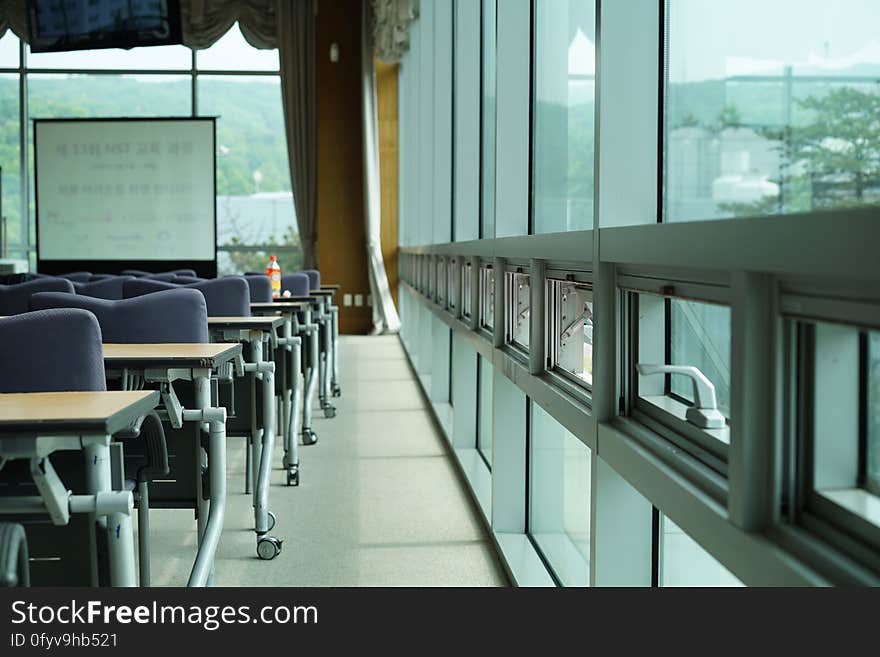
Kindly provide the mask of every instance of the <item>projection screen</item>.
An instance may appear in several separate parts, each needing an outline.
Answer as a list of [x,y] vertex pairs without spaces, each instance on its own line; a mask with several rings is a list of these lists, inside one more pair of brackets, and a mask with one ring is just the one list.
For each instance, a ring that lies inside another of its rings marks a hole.
[[170,118],[162,119],[39,119],[34,121],[36,212],[38,270],[50,272],[57,267],[79,269],[95,261],[115,261],[128,267],[136,264],[146,267],[154,260],[159,267],[170,264],[189,265],[203,272],[208,261],[216,271],[215,126],[214,118]]

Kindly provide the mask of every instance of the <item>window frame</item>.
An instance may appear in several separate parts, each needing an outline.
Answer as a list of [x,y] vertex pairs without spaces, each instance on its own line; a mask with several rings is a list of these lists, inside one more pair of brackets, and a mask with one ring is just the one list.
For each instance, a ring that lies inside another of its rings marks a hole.
[[558,335],[555,330],[556,306],[557,301],[554,297],[553,286],[557,283],[571,283],[584,288],[588,291],[591,304],[595,304],[592,273],[588,271],[575,271],[548,267],[545,271],[544,284],[545,284],[544,323],[545,328],[544,361],[545,374],[555,385],[588,406],[592,407],[592,384],[559,366],[556,358],[558,350]]
[[[528,361],[530,352],[534,347],[531,343],[531,286],[534,280],[529,267],[524,264],[519,264],[512,261],[505,264],[504,279],[504,292],[505,297],[504,310],[504,346],[518,357]],[[527,293],[529,318],[525,323],[525,333],[528,337],[528,345],[524,344],[516,338],[514,327],[516,321],[519,292],[517,282],[519,277],[526,277],[528,281],[528,289]]]

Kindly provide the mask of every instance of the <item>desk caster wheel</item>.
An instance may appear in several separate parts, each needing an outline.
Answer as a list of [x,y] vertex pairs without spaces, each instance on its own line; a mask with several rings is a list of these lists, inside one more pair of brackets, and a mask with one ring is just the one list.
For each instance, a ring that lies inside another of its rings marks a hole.
[[312,445],[316,443],[318,439],[318,437],[316,433],[310,429],[302,431],[302,440],[304,445]]
[[332,396],[335,398],[341,397],[341,387],[338,385],[334,385],[332,389]]
[[275,526],[277,521],[276,517],[274,513],[268,510],[267,514],[268,518],[268,522],[267,531],[271,531]]
[[294,466],[287,470],[287,486],[299,486],[300,480],[300,475],[298,467]]
[[330,404],[326,404],[323,409],[325,418],[334,418],[336,414],[336,408]]
[[256,551],[259,558],[265,560],[271,560],[278,556],[282,549],[282,541],[272,536],[262,536],[258,539]]

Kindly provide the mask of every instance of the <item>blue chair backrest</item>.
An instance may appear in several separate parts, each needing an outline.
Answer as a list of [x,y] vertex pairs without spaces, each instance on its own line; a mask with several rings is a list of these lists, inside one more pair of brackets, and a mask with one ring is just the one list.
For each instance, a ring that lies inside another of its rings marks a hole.
[[227,277],[193,283],[178,285],[173,283],[141,278],[126,281],[123,287],[124,297],[131,298],[149,294],[161,290],[176,289],[180,288],[198,290],[204,297],[209,317],[228,316],[250,316],[250,295],[248,285],[243,277]]
[[92,278],[92,273],[85,271],[81,271],[77,272],[72,272],[60,275],[59,278],[64,278],[73,282],[89,282]]
[[250,296],[250,301],[254,303],[259,302],[272,302],[272,297],[271,280],[264,274],[257,274],[255,275],[245,275],[244,278],[249,286]]
[[310,290],[319,290],[321,285],[320,280],[320,271],[313,269],[308,269],[301,272],[307,275],[309,279],[310,283]]
[[126,280],[133,280],[133,277],[112,277],[99,279],[91,282],[73,282],[75,293],[79,295],[111,300],[119,300],[123,299],[123,285]]
[[204,298],[201,294],[193,290],[181,289],[172,289],[140,297],[120,300],[109,300],[64,293],[40,293],[32,297],[31,304],[34,309],[47,308],[79,308],[92,312],[101,326],[104,342],[112,343],[208,343],[207,311]]
[[160,277],[183,276],[196,277],[197,275],[193,269],[181,269],[163,272],[150,272],[142,270],[131,269],[121,271],[121,275],[127,275],[137,277]]
[[305,296],[309,294],[310,290],[310,282],[308,276],[303,273],[290,274],[282,275],[282,286],[281,284],[282,293],[288,291],[295,296]]
[[29,300],[31,295],[38,292],[63,292],[74,293],[74,286],[68,279],[49,277],[42,277],[27,282],[6,286],[0,285],[0,315],[13,315],[28,312],[29,308]]
[[181,275],[175,274],[174,277],[165,282],[169,282],[177,284],[185,284],[202,282],[209,279],[185,275]]
[[102,335],[97,319],[92,313],[78,309],[55,309],[24,313],[0,320],[0,393],[29,392],[101,391],[106,389],[106,383],[102,347]]

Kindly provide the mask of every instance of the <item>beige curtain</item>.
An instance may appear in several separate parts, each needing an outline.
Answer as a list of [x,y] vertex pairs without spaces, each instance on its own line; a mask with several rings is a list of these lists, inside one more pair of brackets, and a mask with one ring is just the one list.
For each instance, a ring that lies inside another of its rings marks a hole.
[[367,1],[362,3],[362,108],[363,130],[364,193],[366,232],[366,243],[369,277],[372,299],[373,333],[397,333],[400,328],[400,320],[393,301],[381,250],[381,209],[377,103],[372,41],[372,12]]

